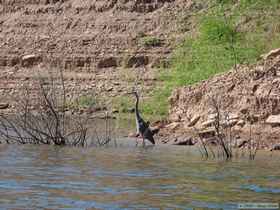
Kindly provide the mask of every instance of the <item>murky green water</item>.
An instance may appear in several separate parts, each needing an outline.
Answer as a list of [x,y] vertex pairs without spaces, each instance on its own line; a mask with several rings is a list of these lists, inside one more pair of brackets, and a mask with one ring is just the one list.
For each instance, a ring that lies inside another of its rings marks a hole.
[[38,146],[0,145],[0,209],[128,209],[236,209],[238,202],[280,202],[280,156],[259,155],[256,160],[252,161],[242,159],[230,161],[202,160],[199,155],[185,147],[166,147],[160,146],[145,148],[138,148],[127,146],[116,148],[105,148],[101,149],[87,148],[65,148],[50,146]]

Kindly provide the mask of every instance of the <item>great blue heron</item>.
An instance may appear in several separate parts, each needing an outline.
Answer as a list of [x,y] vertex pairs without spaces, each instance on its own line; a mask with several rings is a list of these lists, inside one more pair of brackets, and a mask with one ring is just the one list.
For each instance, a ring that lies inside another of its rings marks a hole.
[[155,139],[154,141],[153,135],[156,133],[152,131],[149,126],[149,122],[145,122],[141,116],[140,115],[138,107],[139,101],[139,96],[137,92],[135,91],[131,92],[134,94],[136,98],[135,109],[135,116],[136,120],[137,134],[141,136],[143,140],[143,145],[145,145],[145,139],[149,140],[152,144],[155,144]]

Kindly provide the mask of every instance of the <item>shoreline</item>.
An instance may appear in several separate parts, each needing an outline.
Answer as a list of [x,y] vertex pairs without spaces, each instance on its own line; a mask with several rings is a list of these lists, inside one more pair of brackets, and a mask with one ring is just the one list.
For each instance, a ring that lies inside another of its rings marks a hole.
[[[201,129],[195,130],[195,128],[190,127],[186,127],[184,122],[176,122],[178,123],[163,121],[156,121],[151,123],[151,129],[157,129],[159,130],[155,137],[156,141],[158,145],[181,146],[190,146],[198,144],[200,142],[199,135],[202,134],[207,136],[207,138],[202,138],[207,145],[214,146],[218,144],[217,141],[215,131],[210,129]],[[257,132],[249,133],[248,128],[245,132],[238,129],[236,130],[232,129],[231,135],[239,137],[231,140],[235,143],[234,147],[239,148],[243,144],[243,148],[248,148],[248,140],[253,139],[254,144],[258,143],[259,145],[258,149],[261,149],[265,151],[269,151],[273,146],[279,144],[278,137],[278,131],[280,133],[279,129],[276,126],[275,133],[271,133],[271,128],[264,129],[265,125],[263,124],[253,124],[254,128]],[[81,119],[85,119],[92,123],[96,120],[99,122],[105,122],[107,119],[114,123],[120,123],[117,126],[121,134],[122,132],[121,138],[135,138],[134,126],[130,123],[134,123],[134,114],[129,115],[120,113],[118,114],[109,113],[105,111],[99,111],[88,114],[86,112],[79,114],[81,112],[71,112],[74,114],[69,114],[69,111],[66,111],[65,117],[70,119],[72,117],[77,117]],[[6,113],[1,113],[9,117],[12,117],[18,115],[14,112],[10,112]],[[37,112],[33,112],[35,117]],[[128,131],[124,134],[123,130]],[[125,124],[124,126],[120,126],[120,124]]]

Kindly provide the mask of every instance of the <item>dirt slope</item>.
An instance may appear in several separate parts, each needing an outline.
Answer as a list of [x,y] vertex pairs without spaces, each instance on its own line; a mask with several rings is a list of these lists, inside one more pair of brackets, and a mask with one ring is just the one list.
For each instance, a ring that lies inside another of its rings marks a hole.
[[[73,0],[2,0],[0,3],[0,67],[10,67],[18,65],[20,66],[29,67],[43,61],[55,61],[55,65],[61,66],[72,71],[91,71],[96,68],[105,68],[121,66],[125,60],[128,67],[138,66],[145,64],[157,65],[161,58],[165,59],[170,52],[170,39],[176,38],[178,30],[178,17],[184,12],[194,7],[192,2],[188,0],[134,0],[130,1],[126,0]],[[157,47],[144,47],[139,38],[146,35],[154,36],[162,41],[161,45]],[[22,62],[22,57],[33,53],[37,56],[33,61],[26,63]]]
[[[58,68],[63,70],[66,81],[66,88],[75,92],[79,95],[85,95],[90,92],[100,96],[105,96],[110,98],[124,94],[133,84],[132,75],[141,74],[144,84],[145,91],[149,91],[155,84],[154,75],[150,69],[166,63],[173,47],[192,26],[186,17],[193,11],[200,10],[200,6],[190,0],[0,0],[0,103],[10,103],[10,108],[14,107],[9,100],[11,97],[16,98],[21,95],[22,86],[32,84],[31,79],[37,75],[37,70],[45,71]],[[34,91],[36,88],[31,87]],[[132,85],[128,85],[130,81]]]
[[221,119],[221,123],[227,116],[229,126],[236,131],[236,137],[243,140],[248,139],[251,131],[255,139],[262,139],[262,147],[269,147],[271,144],[279,142],[280,128],[279,130],[280,122],[280,49],[277,49],[263,56],[261,61],[257,65],[249,66],[239,66],[231,71],[221,75],[217,75],[207,80],[195,85],[176,89],[170,98],[171,109],[169,115],[170,124],[166,126],[167,132],[171,131],[179,136],[183,134],[187,135],[192,132],[194,127],[198,128],[202,133],[206,130],[211,131],[217,113],[212,101],[214,100],[218,103]]

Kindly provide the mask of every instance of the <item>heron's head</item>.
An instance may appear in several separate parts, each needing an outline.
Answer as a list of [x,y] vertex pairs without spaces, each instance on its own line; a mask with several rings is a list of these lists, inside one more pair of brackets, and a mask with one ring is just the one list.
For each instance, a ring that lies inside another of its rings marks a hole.
[[139,97],[138,93],[135,89],[130,92],[127,94],[131,94],[138,98]]

